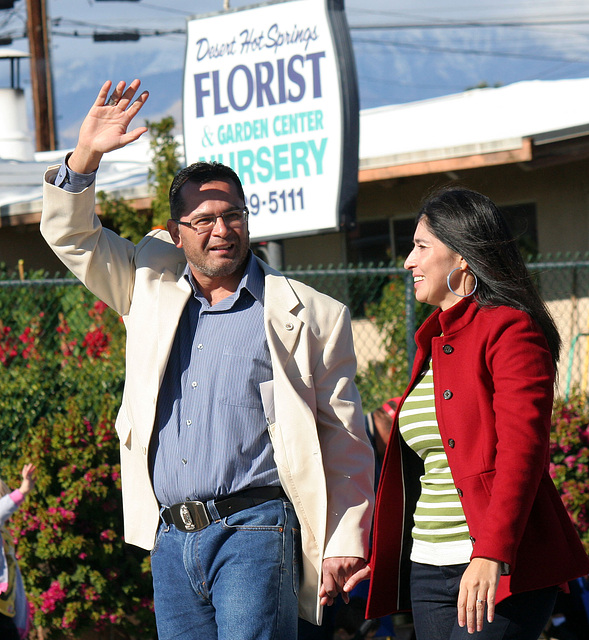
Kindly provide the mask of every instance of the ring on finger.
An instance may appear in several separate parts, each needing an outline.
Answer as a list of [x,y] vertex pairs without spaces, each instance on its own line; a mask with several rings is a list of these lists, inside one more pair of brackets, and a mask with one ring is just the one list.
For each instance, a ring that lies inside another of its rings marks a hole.
[[486,601],[483,599],[477,599],[476,602],[477,605],[484,604],[485,604]]

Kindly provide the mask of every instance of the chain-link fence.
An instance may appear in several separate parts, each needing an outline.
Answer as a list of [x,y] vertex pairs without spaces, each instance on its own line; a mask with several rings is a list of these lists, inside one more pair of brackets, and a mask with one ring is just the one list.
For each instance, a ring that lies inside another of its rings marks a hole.
[[[0,438],[15,438],[43,416],[48,402],[55,404],[57,397],[67,401],[68,396],[93,384],[93,391],[120,392],[124,373],[123,350],[125,329],[113,312],[95,306],[97,300],[74,279],[0,281],[0,371],[2,375],[2,391],[0,395]],[[359,372],[358,382],[366,409],[399,392],[406,385],[408,368],[414,354],[413,331],[430,310],[415,303],[411,275],[401,268],[392,266],[350,266],[346,267],[309,270],[286,270],[286,274],[344,302],[351,309]],[[589,255],[588,259],[537,262],[529,265],[559,327],[563,341],[560,371],[559,393],[565,395],[575,388],[589,390]],[[98,366],[82,366],[82,357],[93,357],[104,351],[109,351],[110,369],[101,373],[106,379],[98,379]],[[69,378],[62,374],[66,361],[70,369]]]

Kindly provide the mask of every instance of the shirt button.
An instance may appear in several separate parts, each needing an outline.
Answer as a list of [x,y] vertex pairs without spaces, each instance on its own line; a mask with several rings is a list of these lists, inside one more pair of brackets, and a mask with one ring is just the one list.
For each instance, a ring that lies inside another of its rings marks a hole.
[[453,397],[453,393],[449,390],[445,390],[443,393],[443,398],[446,400],[450,399]]
[[454,349],[451,345],[444,345],[443,347],[443,351],[445,354],[449,354],[453,353]]
[[192,420],[188,419],[186,421],[186,425],[189,426],[191,426],[192,422]]
[[185,465],[187,464],[187,459],[183,458],[182,460],[182,464]]
[[449,439],[448,444],[448,445],[450,448],[454,448],[455,446],[455,440],[453,439]]
[[198,349],[201,350],[205,347],[204,346],[202,343],[199,343],[197,346]]
[[198,382],[194,381],[191,384],[192,388],[196,388],[198,386]]

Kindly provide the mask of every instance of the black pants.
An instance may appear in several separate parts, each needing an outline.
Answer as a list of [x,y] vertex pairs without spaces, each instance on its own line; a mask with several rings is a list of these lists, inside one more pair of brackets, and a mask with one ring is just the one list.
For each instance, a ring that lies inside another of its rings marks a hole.
[[14,623],[13,618],[0,614],[0,638],[3,640],[20,640],[20,636]]
[[414,623],[417,640],[537,640],[551,616],[557,594],[557,586],[513,595],[496,605],[494,623],[484,622],[483,631],[468,635],[466,627],[460,628],[457,622],[457,601],[461,577],[469,564],[438,567],[413,562],[411,573],[411,595]]

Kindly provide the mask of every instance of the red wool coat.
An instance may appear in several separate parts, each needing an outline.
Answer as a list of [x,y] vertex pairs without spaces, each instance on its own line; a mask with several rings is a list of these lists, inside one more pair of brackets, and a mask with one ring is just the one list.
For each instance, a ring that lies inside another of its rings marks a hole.
[[[435,405],[440,432],[454,481],[460,496],[473,544],[472,557],[494,558],[510,565],[510,575],[501,577],[497,595],[497,602],[514,593],[562,584],[589,573],[589,561],[549,474],[549,443],[554,375],[550,352],[542,332],[526,313],[507,307],[483,308],[466,298],[444,312],[436,310],[416,333],[417,351],[411,381],[401,401],[401,406],[431,352],[434,374]],[[377,498],[371,561],[371,579],[367,616],[374,617],[409,609],[409,558],[414,507],[420,492],[419,477],[423,472],[423,464],[401,439],[396,417],[383,465]]]

